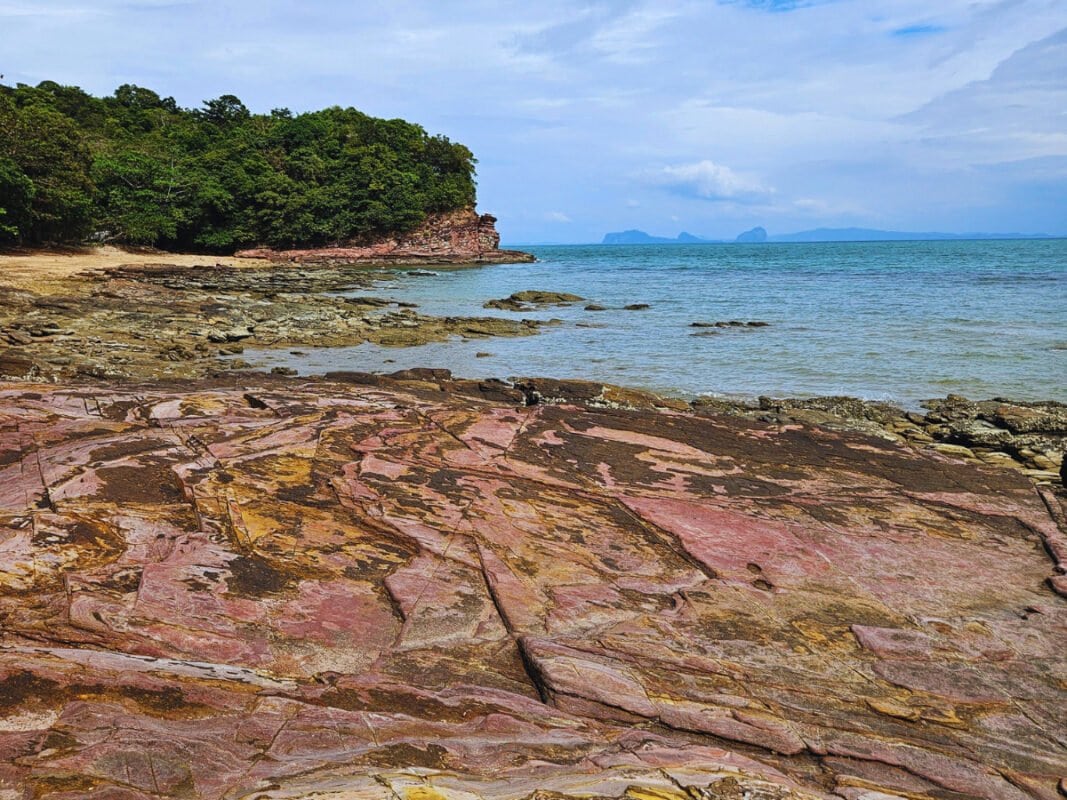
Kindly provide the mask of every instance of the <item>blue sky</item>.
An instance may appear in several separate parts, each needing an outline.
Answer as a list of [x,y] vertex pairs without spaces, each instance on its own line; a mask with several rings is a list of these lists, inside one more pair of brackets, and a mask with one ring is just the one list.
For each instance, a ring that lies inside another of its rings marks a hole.
[[409,119],[470,146],[479,158],[479,206],[497,215],[505,242],[597,242],[605,232],[636,227],[661,235],[690,233],[725,238],[758,224],[775,233],[824,226],[860,226],[903,230],[1067,232],[1067,2],[1061,0],[606,0],[602,2],[496,0],[340,2],[259,0],[0,0],[0,70],[7,84],[51,79],[105,95],[124,82],[150,87],[188,106],[230,92],[257,111],[351,105],[374,115]]

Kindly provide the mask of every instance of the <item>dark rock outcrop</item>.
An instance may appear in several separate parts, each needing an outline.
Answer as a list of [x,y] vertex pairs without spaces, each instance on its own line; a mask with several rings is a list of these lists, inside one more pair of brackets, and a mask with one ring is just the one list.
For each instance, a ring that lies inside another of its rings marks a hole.
[[524,290],[512,294],[506,298],[489,300],[483,304],[483,308],[513,311],[528,311],[551,306],[566,306],[586,299],[571,293],[534,290]]

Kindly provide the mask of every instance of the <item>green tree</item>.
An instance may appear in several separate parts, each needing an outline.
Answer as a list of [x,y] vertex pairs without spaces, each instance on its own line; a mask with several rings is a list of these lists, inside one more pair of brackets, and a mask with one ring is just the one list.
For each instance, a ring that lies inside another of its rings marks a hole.
[[0,87],[0,240],[32,243],[78,241],[91,231],[106,232],[114,241],[223,252],[247,245],[298,246],[351,242],[412,230],[430,214],[475,204],[474,158],[468,149],[406,121],[376,119],[351,108],[334,107],[300,115],[283,108],[254,115],[235,95],[222,95],[191,111],[147,88],[125,84],[107,98],[95,98],[79,89],[47,81],[35,86]]
[[19,226],[20,238],[29,243],[61,242],[78,240],[90,232],[92,217],[92,186],[89,176],[90,155],[85,137],[73,121],[44,102],[32,102],[21,107],[8,102],[0,104],[0,157],[14,164],[31,184],[30,210],[24,225]]
[[33,184],[12,160],[0,157],[0,241],[21,242],[29,228],[33,195]]

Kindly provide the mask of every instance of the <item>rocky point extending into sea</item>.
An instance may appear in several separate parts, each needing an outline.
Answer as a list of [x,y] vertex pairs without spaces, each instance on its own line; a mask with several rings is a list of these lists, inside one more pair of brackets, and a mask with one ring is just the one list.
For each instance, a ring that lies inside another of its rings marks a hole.
[[275,348],[374,341],[399,345],[446,336],[537,335],[536,324],[496,319],[437,319],[395,303],[329,293],[368,286],[374,273],[336,262],[263,267],[166,265],[133,264],[0,294],[0,530],[0,799],[133,800],[160,798],[387,800],[602,797],[633,800],[970,798],[1050,800],[1067,792],[1067,500],[1057,475],[1067,431],[1067,406],[952,397],[929,403],[925,415],[847,398],[689,402],[598,383],[546,379],[465,380],[436,369],[300,378],[243,370],[233,354],[247,344]]

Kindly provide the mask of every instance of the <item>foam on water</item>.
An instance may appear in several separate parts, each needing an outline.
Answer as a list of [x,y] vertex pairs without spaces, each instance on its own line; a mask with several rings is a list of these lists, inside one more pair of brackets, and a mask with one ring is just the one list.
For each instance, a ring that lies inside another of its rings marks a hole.
[[[781,396],[844,394],[914,405],[921,399],[953,392],[971,396],[1067,400],[1067,240],[726,245],[546,246],[527,248],[538,256],[538,263],[443,271],[436,275],[399,275],[374,290],[381,296],[415,301],[425,314],[560,318],[564,323],[529,338],[460,340],[403,349],[366,345],[287,356],[286,363],[307,374],[339,369],[386,371],[412,366],[446,367],[464,378],[540,375],[594,379],[682,395]],[[522,314],[484,310],[481,303],[525,289],[573,292],[612,310],[590,313],[580,305]],[[771,325],[755,329],[696,329],[692,321],[761,320]],[[623,311],[622,305],[649,302],[646,311]]]

